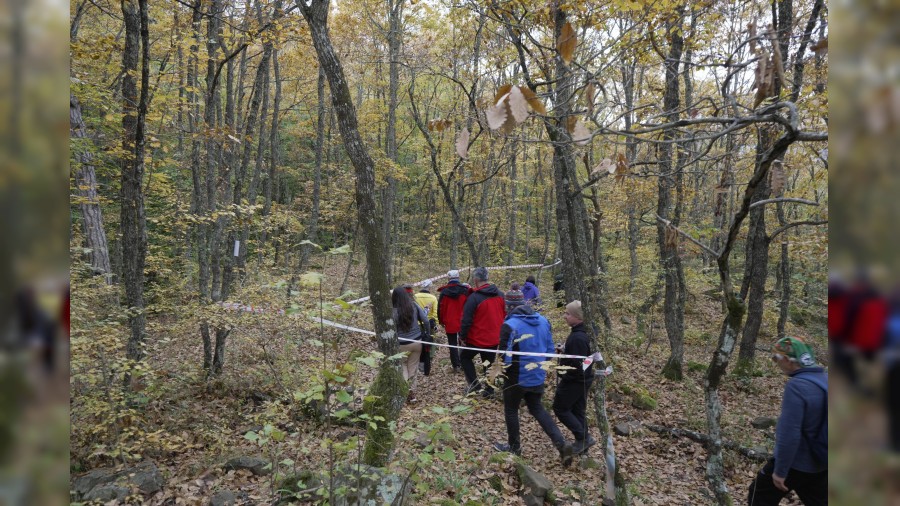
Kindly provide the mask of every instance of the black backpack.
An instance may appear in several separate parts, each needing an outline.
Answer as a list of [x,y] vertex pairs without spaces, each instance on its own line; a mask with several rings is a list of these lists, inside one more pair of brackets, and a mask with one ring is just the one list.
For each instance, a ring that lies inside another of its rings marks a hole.
[[804,380],[817,386],[823,391],[824,397],[821,418],[819,426],[813,434],[803,434],[807,441],[814,459],[818,462],[827,464],[828,450],[828,413],[827,409],[828,397],[828,390],[827,379],[822,375],[802,374],[795,377]]

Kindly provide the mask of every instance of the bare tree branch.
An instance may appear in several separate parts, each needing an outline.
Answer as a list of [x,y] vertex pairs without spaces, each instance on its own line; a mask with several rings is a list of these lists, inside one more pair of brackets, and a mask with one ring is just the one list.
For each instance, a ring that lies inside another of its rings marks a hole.
[[715,257],[719,254],[713,250],[674,225],[672,225],[670,221],[663,218],[656,214],[655,216],[657,220],[662,223],[666,226],[671,228],[706,252]]
[[767,239],[770,241],[774,240],[775,237],[789,229],[797,226],[804,225],[821,225],[829,223],[827,220],[806,220],[804,221],[800,221],[787,224],[775,230]]
[[750,209],[764,205],[772,203],[785,202],[791,202],[804,204],[813,206],[817,206],[820,204],[818,202],[812,201],[805,199],[781,197],[783,198],[777,198],[762,200],[756,202],[750,205]]

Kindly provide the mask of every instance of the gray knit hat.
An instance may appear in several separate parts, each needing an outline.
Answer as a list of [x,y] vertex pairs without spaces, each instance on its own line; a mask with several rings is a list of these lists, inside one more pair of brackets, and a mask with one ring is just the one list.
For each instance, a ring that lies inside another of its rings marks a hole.
[[504,297],[506,306],[508,310],[525,304],[523,293],[518,289],[518,285],[514,284],[512,289],[506,292]]

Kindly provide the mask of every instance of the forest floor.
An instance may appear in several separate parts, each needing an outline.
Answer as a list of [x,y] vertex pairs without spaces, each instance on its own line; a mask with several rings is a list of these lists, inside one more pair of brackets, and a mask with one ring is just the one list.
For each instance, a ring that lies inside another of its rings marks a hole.
[[[197,363],[202,351],[195,322],[183,321],[152,326],[153,339],[166,338],[164,347],[150,356],[155,380],[145,393],[149,399],[143,411],[148,450],[142,455],[155,461],[166,477],[166,488],[143,501],[152,504],[207,504],[214,492],[228,488],[244,504],[273,504],[279,484],[273,476],[254,476],[247,470],[225,471],[221,465],[235,456],[261,456],[281,463],[280,472],[333,470],[336,462],[356,462],[366,432],[352,426],[323,423],[306,416],[294,393],[310,386],[310,378],[376,348],[368,336],[303,323],[274,325],[272,317],[247,314],[230,337],[225,371],[217,380],[205,381]],[[418,402],[404,406],[394,434],[412,433],[412,438],[397,437],[391,470],[404,477],[415,468],[413,504],[522,504],[521,487],[511,460],[494,457],[493,442],[506,442],[502,400],[464,399],[464,375],[451,372],[447,348],[438,348],[431,376],[419,376]],[[655,323],[650,342],[638,337],[633,320],[613,312],[614,328],[605,355],[614,368],[607,385],[610,424],[629,421],[706,432],[703,380],[721,322],[720,304],[692,288],[686,315],[687,338],[683,381],[668,381],[659,374],[668,356],[668,344],[660,317]],[[714,503],[705,478],[706,451],[699,442],[658,434],[642,427],[628,436],[615,436],[616,461],[625,475],[634,505],[690,505]],[[723,437],[746,448],[761,447],[772,452],[775,429],[754,429],[749,422],[759,416],[778,418],[784,379],[760,352],[757,372],[747,379],[728,375],[721,388]],[[599,443],[567,469],[561,465],[558,454],[533,418],[523,408],[520,413],[524,461],[551,481],[561,504],[601,504],[606,474]],[[725,449],[724,454],[729,489],[736,503],[745,503],[747,489],[762,463]],[[359,368],[346,374],[357,402],[376,370],[359,364]],[[244,437],[249,431],[260,432],[267,424],[286,433],[283,441],[257,444]],[[426,449],[421,435],[442,422],[450,422],[450,437]],[[343,312],[343,323],[372,329],[368,307]],[[543,310],[554,327],[554,339],[561,343],[567,334],[560,307]],[[95,465],[83,449],[73,448],[73,476]],[[635,409],[630,394],[641,390],[658,401],[654,410]],[[552,399],[555,379],[550,375],[544,404]],[[545,276],[540,291],[551,294],[550,276]],[[468,406],[456,414],[449,412],[454,406]],[[593,437],[600,439],[591,414]],[[568,440],[573,435],[559,424]],[[441,330],[437,341],[446,340]]]

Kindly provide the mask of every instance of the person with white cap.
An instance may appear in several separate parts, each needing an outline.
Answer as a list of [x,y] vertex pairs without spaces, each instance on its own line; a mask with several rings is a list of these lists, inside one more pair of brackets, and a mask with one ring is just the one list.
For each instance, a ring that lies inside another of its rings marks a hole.
[[[463,311],[468,291],[460,282],[459,271],[452,268],[447,274],[449,281],[438,289],[439,294],[437,306],[437,313],[438,321],[444,328],[447,335],[448,343],[452,346],[457,346]],[[449,348],[451,365],[454,372],[461,371],[461,365],[458,348]]]
[[432,333],[436,328],[436,323],[438,308],[438,300],[430,291],[433,285],[430,280],[425,280],[421,286],[421,290],[413,295],[415,300],[426,312],[430,321]]

